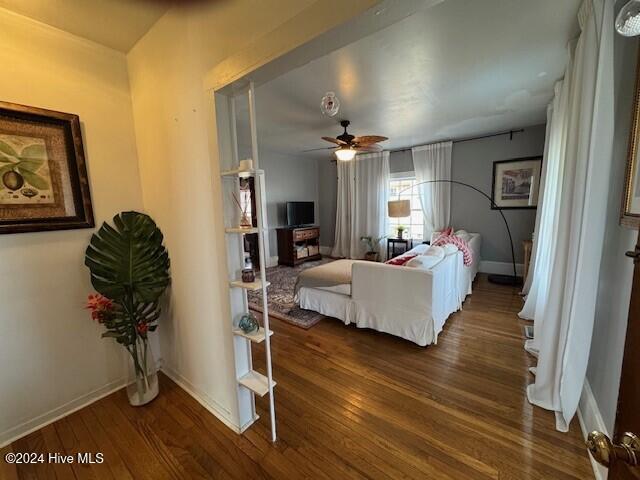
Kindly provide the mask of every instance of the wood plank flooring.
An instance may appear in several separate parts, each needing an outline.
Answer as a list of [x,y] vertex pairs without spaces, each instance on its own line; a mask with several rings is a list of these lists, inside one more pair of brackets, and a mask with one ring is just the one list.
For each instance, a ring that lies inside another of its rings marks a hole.
[[[230,479],[452,479],[551,480],[594,478],[576,420],[567,435],[555,431],[553,414],[527,404],[524,391],[531,378],[526,369],[533,361],[523,350],[522,323],[515,314],[523,304],[515,289],[489,284],[480,276],[462,311],[450,318],[436,346],[423,348],[387,335],[351,327],[327,318],[307,331],[272,319],[274,363],[279,440],[275,445],[269,442],[268,404],[265,398],[256,400],[262,418],[241,437],[231,431],[164,375],[161,379],[161,396],[147,407],[135,409],[129,406],[122,390],[17,441],[0,451],[3,458],[6,452],[104,452],[105,462],[99,465],[23,465],[11,468],[0,458],[0,479],[66,478],[163,479],[211,478]],[[264,366],[262,348],[253,350],[258,369]]]

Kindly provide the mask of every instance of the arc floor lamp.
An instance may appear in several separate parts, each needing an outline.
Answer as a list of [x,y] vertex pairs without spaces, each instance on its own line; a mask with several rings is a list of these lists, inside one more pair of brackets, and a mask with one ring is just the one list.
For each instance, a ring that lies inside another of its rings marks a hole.
[[489,195],[477,188],[469,184],[453,180],[427,180],[413,185],[400,191],[397,195],[398,200],[388,200],[388,216],[394,218],[402,218],[411,216],[411,209],[410,200],[404,200],[400,199],[400,195],[404,192],[409,190],[413,187],[429,184],[438,183],[445,183],[464,186],[477,192],[489,200],[492,207],[499,212],[506,228],[510,244],[513,271],[513,275],[503,275],[493,274],[488,277],[489,281],[493,283],[505,285],[518,285],[522,284],[522,279],[517,276],[516,267],[514,245],[509,225],[501,207],[497,206]]

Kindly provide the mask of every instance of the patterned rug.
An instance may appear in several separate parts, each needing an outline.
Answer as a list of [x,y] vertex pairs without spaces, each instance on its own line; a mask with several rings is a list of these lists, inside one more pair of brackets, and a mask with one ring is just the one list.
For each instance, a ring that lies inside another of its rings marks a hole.
[[[331,262],[334,259],[324,258],[323,259],[304,263],[294,267],[283,266],[279,265],[275,267],[267,268],[266,278],[271,284],[268,288],[268,304],[270,316],[275,317],[304,329],[308,329],[320,321],[325,316],[313,311],[301,309],[294,301],[294,288],[298,274],[305,269]],[[262,291],[257,291],[248,292],[249,308],[257,312],[262,312]]]

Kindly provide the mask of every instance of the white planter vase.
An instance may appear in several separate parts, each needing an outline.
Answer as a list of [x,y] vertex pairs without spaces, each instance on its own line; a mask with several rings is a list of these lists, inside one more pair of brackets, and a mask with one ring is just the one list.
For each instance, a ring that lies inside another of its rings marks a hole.
[[158,379],[155,362],[151,349],[147,341],[138,341],[137,346],[137,363],[131,355],[129,381],[127,391],[129,402],[132,406],[141,406],[150,402],[156,398],[159,392]]

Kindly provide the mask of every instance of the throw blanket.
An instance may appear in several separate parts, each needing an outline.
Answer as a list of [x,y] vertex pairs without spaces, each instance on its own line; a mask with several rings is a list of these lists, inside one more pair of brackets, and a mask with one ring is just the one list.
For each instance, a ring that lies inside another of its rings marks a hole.
[[461,238],[453,234],[449,228],[449,231],[445,231],[431,244],[434,246],[442,246],[447,244],[451,244],[457,247],[463,254],[463,262],[465,266],[470,266],[473,262],[473,255],[472,251],[466,242]]
[[294,292],[296,296],[300,288],[304,287],[308,288],[329,287],[345,284],[351,284],[351,266],[359,260],[342,259],[314,267],[304,270],[299,274],[296,282]]

